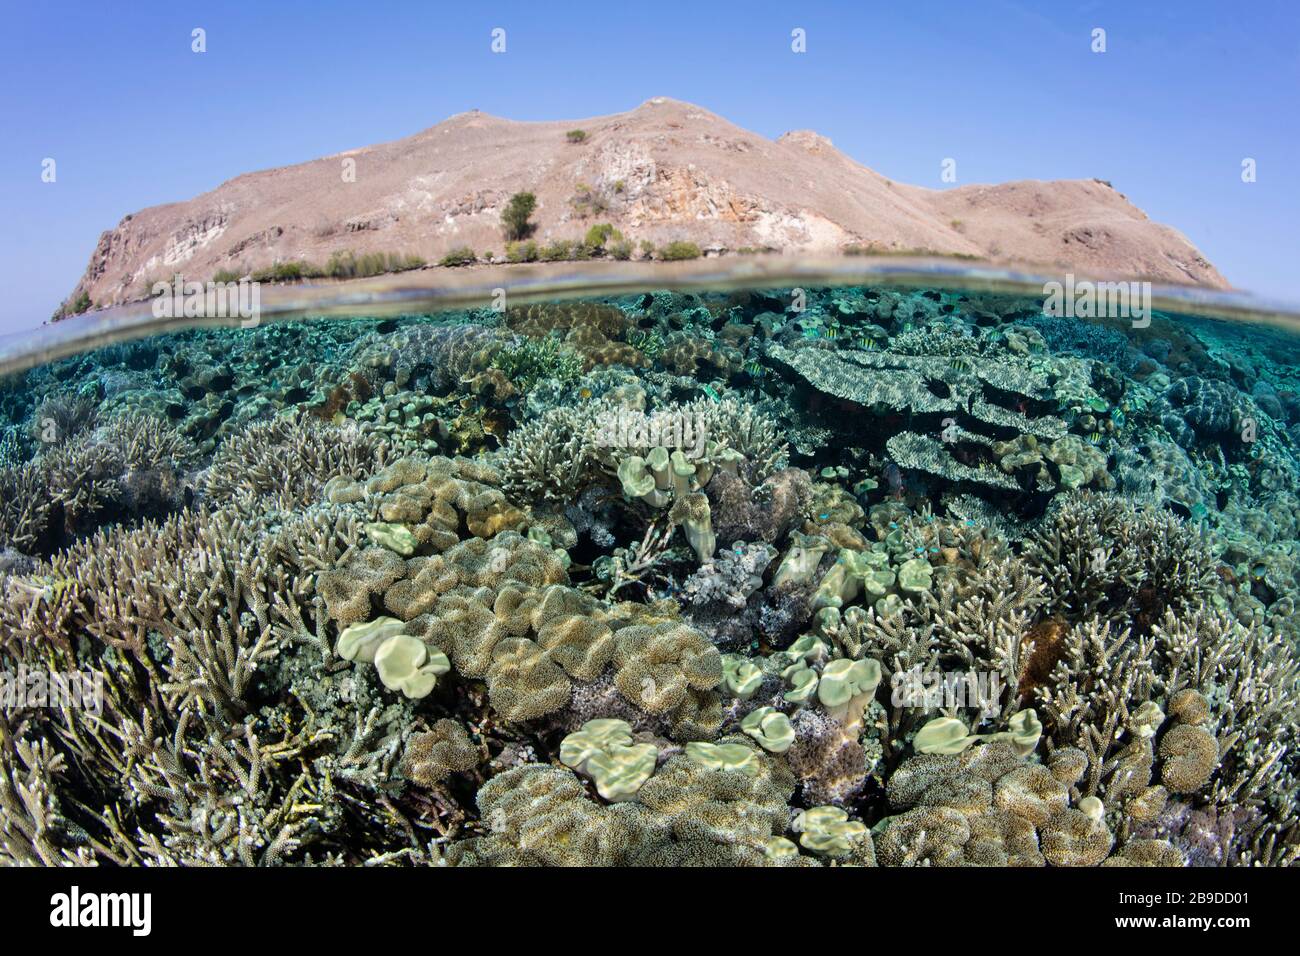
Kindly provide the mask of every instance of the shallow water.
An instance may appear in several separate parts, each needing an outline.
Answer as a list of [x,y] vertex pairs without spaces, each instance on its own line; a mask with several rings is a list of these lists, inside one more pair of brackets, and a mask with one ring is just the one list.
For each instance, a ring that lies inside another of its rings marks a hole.
[[553,298],[555,285],[509,291],[506,308],[479,307],[491,279],[466,282],[461,309],[426,314],[430,290],[378,289],[362,308],[292,289],[256,328],[197,328],[151,335],[130,309],[6,346],[0,397],[0,654],[5,660],[1,779],[30,779],[51,792],[51,819],[35,839],[22,801],[1,801],[0,859],[49,863],[75,856],[107,862],[574,864],[1096,864],[1109,857],[1183,865],[1288,864],[1297,855],[1297,544],[1300,539],[1300,352],[1285,309],[1201,293],[1158,290],[1154,315],[1078,319],[1047,316],[1033,282],[1007,274],[906,271],[864,284],[812,286],[691,272],[674,290],[587,283],[585,297]]

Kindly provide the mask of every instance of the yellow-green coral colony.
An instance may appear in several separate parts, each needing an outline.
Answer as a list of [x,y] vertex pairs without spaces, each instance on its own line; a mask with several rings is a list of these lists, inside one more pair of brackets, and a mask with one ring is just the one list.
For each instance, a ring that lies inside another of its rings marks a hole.
[[633,744],[632,727],[624,721],[613,719],[598,719],[586,722],[580,730],[565,737],[561,744],[559,756],[562,763],[594,779],[600,797],[612,802],[630,799],[654,772],[658,751],[653,743]]
[[1149,327],[1043,316],[1040,302],[953,289],[809,288],[796,311],[790,290],[672,291],[388,319],[316,320],[131,341],[17,376],[0,394],[0,647],[7,668],[99,671],[107,677],[102,715],[70,707],[29,708],[0,735],[0,863],[844,866],[1292,865],[1297,860],[1300,554],[1300,382],[1294,341],[1263,349],[1231,325],[1157,313]]
[[348,660],[374,664],[382,684],[390,690],[400,691],[409,698],[416,699],[428,696],[436,684],[436,678],[448,672],[450,665],[446,655],[440,650],[431,650],[420,640],[403,633],[406,624],[394,618],[382,617],[371,622],[351,625],[340,635],[337,647],[339,655]]

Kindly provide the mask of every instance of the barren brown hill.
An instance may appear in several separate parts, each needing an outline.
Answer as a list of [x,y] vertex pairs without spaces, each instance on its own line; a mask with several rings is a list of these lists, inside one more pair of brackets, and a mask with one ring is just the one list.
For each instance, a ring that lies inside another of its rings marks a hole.
[[[895,183],[846,157],[818,134],[797,130],[772,141],[737,127],[697,105],[656,97],[630,112],[576,121],[515,122],[474,111],[457,115],[411,137],[283,168],[245,174],[191,200],[144,209],[103,234],[73,297],[85,292],[98,307],[144,297],[153,282],[177,274],[205,281],[221,270],[244,272],[295,259],[323,265],[334,251],[410,253],[432,262],[460,245],[503,255],[501,212],[512,193],[531,190],[538,199],[536,240],[580,239],[591,224],[608,221],[637,243],[689,240],[714,253],[750,248],[824,252],[854,246],[965,255],[996,261],[1226,287],[1226,281],[1181,233],[1153,221],[1103,181],[1035,181],[935,190]],[[572,144],[565,133],[583,129],[586,139]]]

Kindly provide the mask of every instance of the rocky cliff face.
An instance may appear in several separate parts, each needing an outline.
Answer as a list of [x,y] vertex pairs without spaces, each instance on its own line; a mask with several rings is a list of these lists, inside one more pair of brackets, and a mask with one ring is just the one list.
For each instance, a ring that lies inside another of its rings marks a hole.
[[[935,191],[894,182],[845,157],[824,137],[809,131],[790,132],[771,142],[692,104],[657,97],[626,113],[577,121],[515,122],[474,112],[460,114],[411,137],[291,166],[242,175],[192,200],[144,209],[104,233],[71,299],[84,292],[100,307],[145,296],[153,282],[179,274],[204,281],[220,270],[249,271],[292,259],[324,264],[334,252],[415,254],[433,263],[454,246],[503,253],[500,214],[511,194],[527,190],[538,196],[536,240],[579,239],[592,223],[609,222],[635,241],[689,240],[717,253],[747,248],[826,252],[851,246],[967,255],[1058,270],[1066,268],[1226,287],[1224,279],[1182,234],[1151,220],[1108,185],[1099,181],[1023,182]],[[566,132],[584,130],[582,142],[570,142]]]

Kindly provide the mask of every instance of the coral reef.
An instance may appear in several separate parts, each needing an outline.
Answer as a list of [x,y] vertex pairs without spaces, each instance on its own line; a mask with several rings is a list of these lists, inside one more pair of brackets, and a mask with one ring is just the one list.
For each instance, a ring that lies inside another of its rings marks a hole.
[[[1150,328],[1041,316],[1038,302],[941,290],[844,288],[789,291],[663,292],[447,314],[182,332],[77,355],[0,382],[0,667],[9,675],[50,675],[45,699],[0,708],[0,862],[33,865],[877,866],[1284,866],[1300,861],[1300,381],[1290,340],[1273,344],[1188,317],[1155,316]],[[94,690],[70,701],[52,675],[84,675]]]

